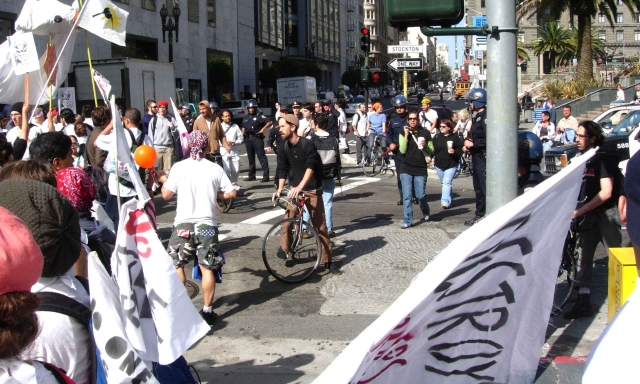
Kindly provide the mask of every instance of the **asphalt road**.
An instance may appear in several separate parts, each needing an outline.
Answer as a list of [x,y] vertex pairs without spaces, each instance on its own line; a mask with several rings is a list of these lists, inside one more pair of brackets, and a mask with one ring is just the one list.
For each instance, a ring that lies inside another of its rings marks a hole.
[[[240,194],[230,212],[219,215],[221,243],[227,262],[224,268],[223,282],[217,286],[213,310],[219,315],[210,335],[204,338],[184,355],[198,371],[204,383],[309,383],[322,372],[341,351],[406,289],[413,278],[457,236],[467,228],[462,223],[474,216],[474,194],[470,176],[462,175],[453,182],[454,201],[450,210],[442,210],[439,203],[440,185],[438,178],[430,177],[427,183],[427,193],[432,218],[409,229],[401,229],[402,207],[395,205],[399,198],[396,176],[388,173],[369,179],[354,165],[346,165],[341,194],[337,188],[334,206],[334,229],[338,236],[333,239],[333,258],[344,273],[339,276],[317,274],[301,285],[287,285],[274,280],[266,270],[261,257],[261,248],[264,235],[283,213],[270,204],[273,183],[243,182],[242,177],[247,173],[247,157],[241,158]],[[605,325],[606,317],[606,264],[601,264],[604,251],[600,251],[600,264],[596,263],[596,280],[603,282],[595,289],[594,300],[601,310],[597,317],[569,322],[551,318],[546,344],[540,355],[586,356]],[[167,243],[175,213],[175,198],[165,203],[156,197],[160,238]],[[567,376],[553,381],[537,381],[547,383],[579,383]],[[202,306],[202,295],[196,292],[193,302],[198,309]],[[275,156],[267,155],[273,173],[275,169]],[[462,107],[464,102],[448,102],[454,110]],[[543,370],[557,378],[561,376],[547,366]],[[416,206],[414,216],[419,218],[419,210]],[[390,107],[389,99],[382,102]]]

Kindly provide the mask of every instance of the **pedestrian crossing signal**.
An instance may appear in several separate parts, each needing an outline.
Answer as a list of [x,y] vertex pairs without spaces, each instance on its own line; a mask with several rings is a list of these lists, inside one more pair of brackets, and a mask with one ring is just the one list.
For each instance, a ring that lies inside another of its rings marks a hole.
[[382,86],[387,84],[388,82],[388,73],[385,71],[371,71],[369,74],[370,79],[369,80],[370,84],[374,86]]

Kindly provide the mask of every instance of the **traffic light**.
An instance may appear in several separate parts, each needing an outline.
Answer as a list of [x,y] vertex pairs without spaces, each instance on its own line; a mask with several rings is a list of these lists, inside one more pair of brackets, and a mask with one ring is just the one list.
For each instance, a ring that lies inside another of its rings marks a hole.
[[362,67],[361,70],[361,76],[360,80],[362,84],[367,84],[369,81],[369,69],[366,67]]
[[369,81],[372,86],[383,86],[387,84],[388,82],[388,72],[384,71],[371,71],[369,74]]
[[465,11],[464,0],[384,0],[385,13],[389,24],[393,27],[403,29],[409,27],[432,26],[450,27],[460,22],[464,16]]
[[370,51],[370,42],[371,44],[370,37],[370,31],[367,27],[363,27],[361,30],[362,35],[361,40],[361,50],[367,53],[371,52]]

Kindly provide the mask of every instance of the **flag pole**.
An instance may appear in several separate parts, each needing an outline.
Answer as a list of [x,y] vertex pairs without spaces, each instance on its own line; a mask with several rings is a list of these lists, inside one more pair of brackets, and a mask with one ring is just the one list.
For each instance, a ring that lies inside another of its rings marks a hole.
[[[53,86],[49,85],[48,84],[49,89],[49,106],[48,110],[51,111],[52,109],[52,98]],[[49,37],[49,45],[52,46],[52,35],[50,32]],[[45,83],[47,84],[49,83]]]
[[112,95],[110,101],[110,106],[112,110],[112,116],[113,132],[115,140],[115,164],[116,188],[116,192],[118,211],[118,216],[121,209],[120,182],[119,184],[119,170],[118,137],[116,124],[121,123],[120,116],[115,104],[115,95]]
[[[49,84],[62,55],[65,49],[72,34],[74,33],[81,16],[84,12],[86,7],[82,7],[79,12],[69,33],[64,43],[59,55],[56,58],[56,60],[53,66],[50,74],[49,74],[45,84]],[[41,99],[45,92],[47,88],[45,86],[41,92],[37,100],[37,102],[33,105],[39,105]],[[87,2],[89,1],[91,0],[87,0]]]
[[[95,107],[98,107],[97,94],[96,92],[95,81],[93,74],[92,60],[91,57],[90,48],[88,40],[88,35],[86,30],[84,30],[85,42],[87,50],[88,61],[89,63],[90,75],[93,93],[94,99]],[[83,7],[83,1],[79,0],[79,3],[80,7]]]

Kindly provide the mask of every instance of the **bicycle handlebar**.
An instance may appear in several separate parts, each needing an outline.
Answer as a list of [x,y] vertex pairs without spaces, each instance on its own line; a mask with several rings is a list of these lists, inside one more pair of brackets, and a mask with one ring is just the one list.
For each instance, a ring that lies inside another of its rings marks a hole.
[[[304,192],[300,192],[297,198],[293,199],[289,199],[288,196],[289,190],[284,188],[281,192],[281,196],[275,199],[274,206],[276,205],[280,207],[285,210],[287,210],[290,203],[299,208],[302,208],[304,204],[303,205]],[[275,192],[273,196],[275,198]]]

